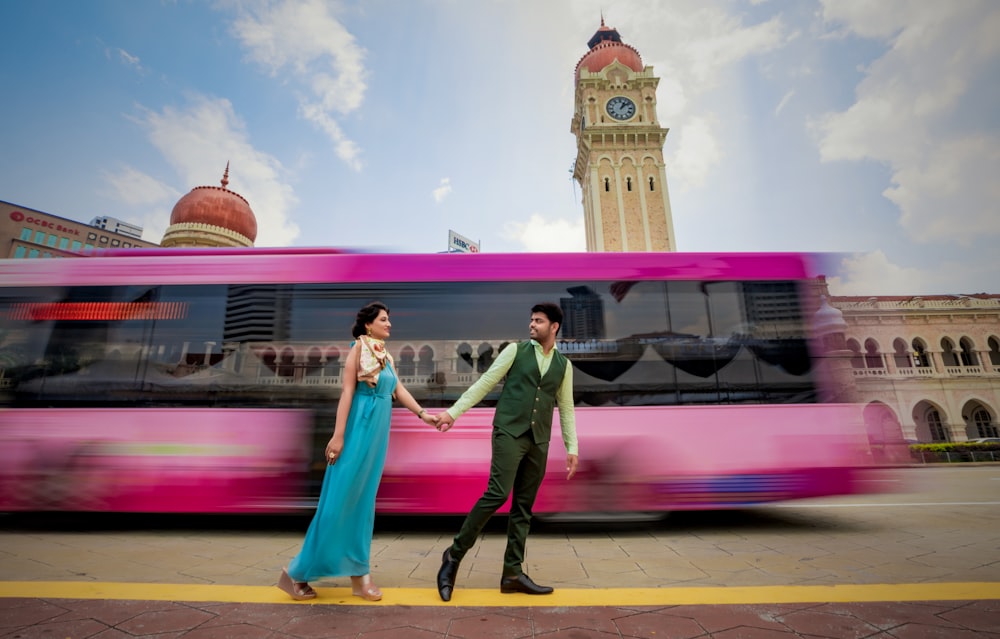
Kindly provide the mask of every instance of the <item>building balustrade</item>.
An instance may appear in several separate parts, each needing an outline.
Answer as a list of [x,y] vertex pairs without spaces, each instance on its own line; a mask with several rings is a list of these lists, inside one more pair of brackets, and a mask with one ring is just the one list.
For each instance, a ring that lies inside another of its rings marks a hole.
[[981,375],[985,374],[981,366],[948,366],[945,368],[947,375],[958,376]]
[[906,377],[929,377],[933,376],[934,372],[930,367],[922,366],[924,367],[905,367],[897,369],[897,376]]
[[894,372],[883,368],[853,369],[852,373],[855,378],[892,378],[919,377],[923,378],[932,377],[957,377],[980,376],[991,376],[1000,375],[1000,366],[993,365],[985,367],[974,365],[972,366],[945,366],[943,372],[936,371],[931,367],[914,367],[896,368]]

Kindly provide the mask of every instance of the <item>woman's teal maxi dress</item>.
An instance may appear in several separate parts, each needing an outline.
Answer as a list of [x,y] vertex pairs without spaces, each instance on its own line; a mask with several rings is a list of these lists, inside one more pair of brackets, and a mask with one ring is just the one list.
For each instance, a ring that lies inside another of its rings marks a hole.
[[388,360],[374,389],[364,382],[357,383],[348,417],[344,447],[335,464],[327,466],[317,508],[298,555],[290,562],[287,572],[294,581],[311,581],[325,577],[360,576],[370,573],[369,560],[374,521],[375,501],[384,466],[389,437],[392,400],[398,377]]

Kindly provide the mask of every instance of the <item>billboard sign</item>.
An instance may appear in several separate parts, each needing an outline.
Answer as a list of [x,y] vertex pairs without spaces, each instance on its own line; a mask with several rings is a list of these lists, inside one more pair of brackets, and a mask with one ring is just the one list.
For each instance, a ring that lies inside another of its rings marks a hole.
[[449,229],[448,252],[478,253],[481,250],[479,244]]

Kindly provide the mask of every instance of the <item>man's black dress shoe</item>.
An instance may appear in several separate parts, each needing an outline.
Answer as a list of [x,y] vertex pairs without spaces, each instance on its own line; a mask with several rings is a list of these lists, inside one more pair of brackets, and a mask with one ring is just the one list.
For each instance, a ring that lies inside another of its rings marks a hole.
[[451,598],[459,565],[459,561],[452,558],[450,548],[445,550],[442,556],[442,564],[437,576],[437,585],[440,597],[443,601],[448,602]]
[[500,588],[501,593],[521,593],[535,595],[549,594],[553,592],[554,588],[546,586],[541,586],[535,583],[525,574],[511,577],[502,577]]

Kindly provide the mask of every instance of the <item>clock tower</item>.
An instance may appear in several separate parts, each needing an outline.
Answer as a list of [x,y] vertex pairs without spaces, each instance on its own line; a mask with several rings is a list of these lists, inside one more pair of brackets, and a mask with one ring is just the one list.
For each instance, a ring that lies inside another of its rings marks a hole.
[[573,172],[582,189],[586,232],[587,250],[599,252],[676,251],[662,149],[668,130],[659,126],[656,115],[656,90],[659,79],[653,75],[653,67],[645,67],[637,50],[623,42],[616,29],[605,26],[602,18],[601,27],[588,42],[589,50],[578,62],[575,73],[575,110],[570,129],[576,135],[578,151]]

